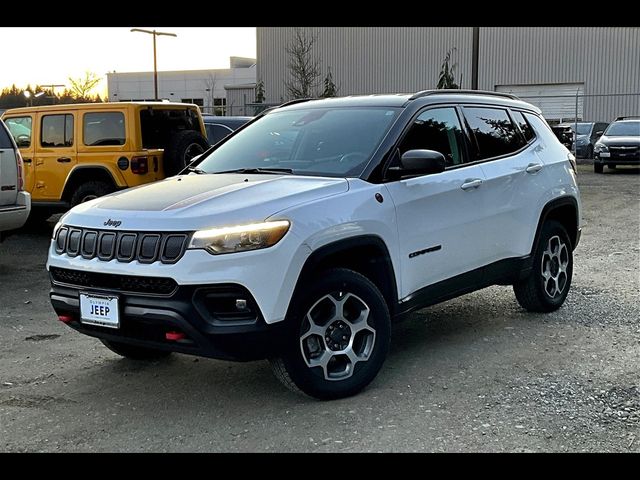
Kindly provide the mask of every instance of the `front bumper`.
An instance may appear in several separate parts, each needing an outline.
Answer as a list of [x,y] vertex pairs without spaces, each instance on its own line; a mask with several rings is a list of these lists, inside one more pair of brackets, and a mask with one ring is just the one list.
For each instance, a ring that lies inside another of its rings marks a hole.
[[636,166],[640,164],[640,154],[620,155],[613,154],[603,155],[601,153],[597,153],[594,158],[594,162],[599,163],[605,165],[636,165]]
[[[50,295],[53,308],[59,316],[65,316],[67,325],[81,333],[101,339],[120,342],[132,345],[226,360],[243,361],[263,359],[273,355],[281,348],[285,321],[270,325],[266,324],[258,307],[248,290],[238,285],[198,285],[180,286],[170,295],[151,295],[117,292],[101,289],[63,285],[53,281]],[[119,299],[120,328],[116,329],[84,324],[80,320],[79,292],[117,295]],[[248,311],[240,315],[221,314],[214,309],[229,311],[229,301],[241,296],[247,303]],[[172,340],[167,338],[168,332],[178,332],[184,335],[184,339]]]

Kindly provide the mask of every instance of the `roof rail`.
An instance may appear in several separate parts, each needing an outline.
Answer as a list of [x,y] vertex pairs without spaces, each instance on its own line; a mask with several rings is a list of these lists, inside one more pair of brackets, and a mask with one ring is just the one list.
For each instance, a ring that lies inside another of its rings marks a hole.
[[264,116],[264,115],[273,110],[279,108],[305,102],[312,100],[317,100],[313,98],[303,98],[301,99],[296,99],[288,101],[279,105],[272,106],[260,112],[257,116],[258,117]]
[[640,116],[636,116],[632,115],[633,116],[621,116],[617,117],[614,121],[626,120],[629,119],[640,119]]
[[442,89],[436,90],[430,89],[432,90],[425,90],[417,92],[410,97],[409,100],[413,100],[419,98],[432,95],[455,94],[465,94],[488,95],[508,98],[518,100],[520,99],[516,96],[509,93],[489,91],[477,90],[449,89]]

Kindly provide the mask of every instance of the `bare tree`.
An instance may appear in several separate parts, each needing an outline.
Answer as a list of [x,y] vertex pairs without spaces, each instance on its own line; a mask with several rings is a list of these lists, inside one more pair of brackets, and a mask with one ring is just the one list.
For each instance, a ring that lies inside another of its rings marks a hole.
[[207,103],[210,109],[212,113],[216,114],[214,105],[215,103],[215,90],[217,79],[215,74],[210,73],[204,81],[205,89],[207,93]]
[[307,34],[302,28],[297,27],[292,41],[286,48],[289,58],[288,68],[290,78],[285,83],[288,93],[293,99],[301,98],[315,97],[319,78],[321,74],[318,60],[313,56],[313,49],[314,45],[317,40],[317,36],[313,34]]
[[80,78],[74,79],[70,77],[68,79],[71,85],[69,90],[72,97],[77,100],[88,100],[91,98],[90,94],[91,90],[97,86],[101,79],[94,73],[87,71],[84,78]]

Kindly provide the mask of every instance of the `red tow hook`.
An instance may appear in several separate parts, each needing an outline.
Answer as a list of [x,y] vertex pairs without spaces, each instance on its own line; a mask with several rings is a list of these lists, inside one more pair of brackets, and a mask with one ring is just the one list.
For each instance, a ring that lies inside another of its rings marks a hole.
[[183,332],[171,331],[170,332],[166,332],[165,336],[166,340],[173,341],[178,341],[183,340],[187,337],[186,336]]
[[58,318],[60,322],[67,324],[73,321],[74,321],[74,317],[70,315],[59,315]]

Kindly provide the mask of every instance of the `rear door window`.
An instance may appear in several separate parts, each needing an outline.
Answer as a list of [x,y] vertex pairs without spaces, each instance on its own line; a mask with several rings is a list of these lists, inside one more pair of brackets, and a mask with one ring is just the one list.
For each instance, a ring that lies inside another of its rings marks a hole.
[[56,114],[54,115],[45,115],[42,119],[41,144],[42,147],[69,147],[73,145],[73,115],[69,114]]
[[83,141],[85,146],[111,146],[124,145],[126,136],[124,114],[121,112],[99,112],[95,113],[86,113],[83,118]]
[[478,150],[476,159],[480,160],[503,156],[516,152],[525,145],[525,141],[510,118],[506,109],[489,107],[464,107],[464,114],[472,133],[475,138]]

